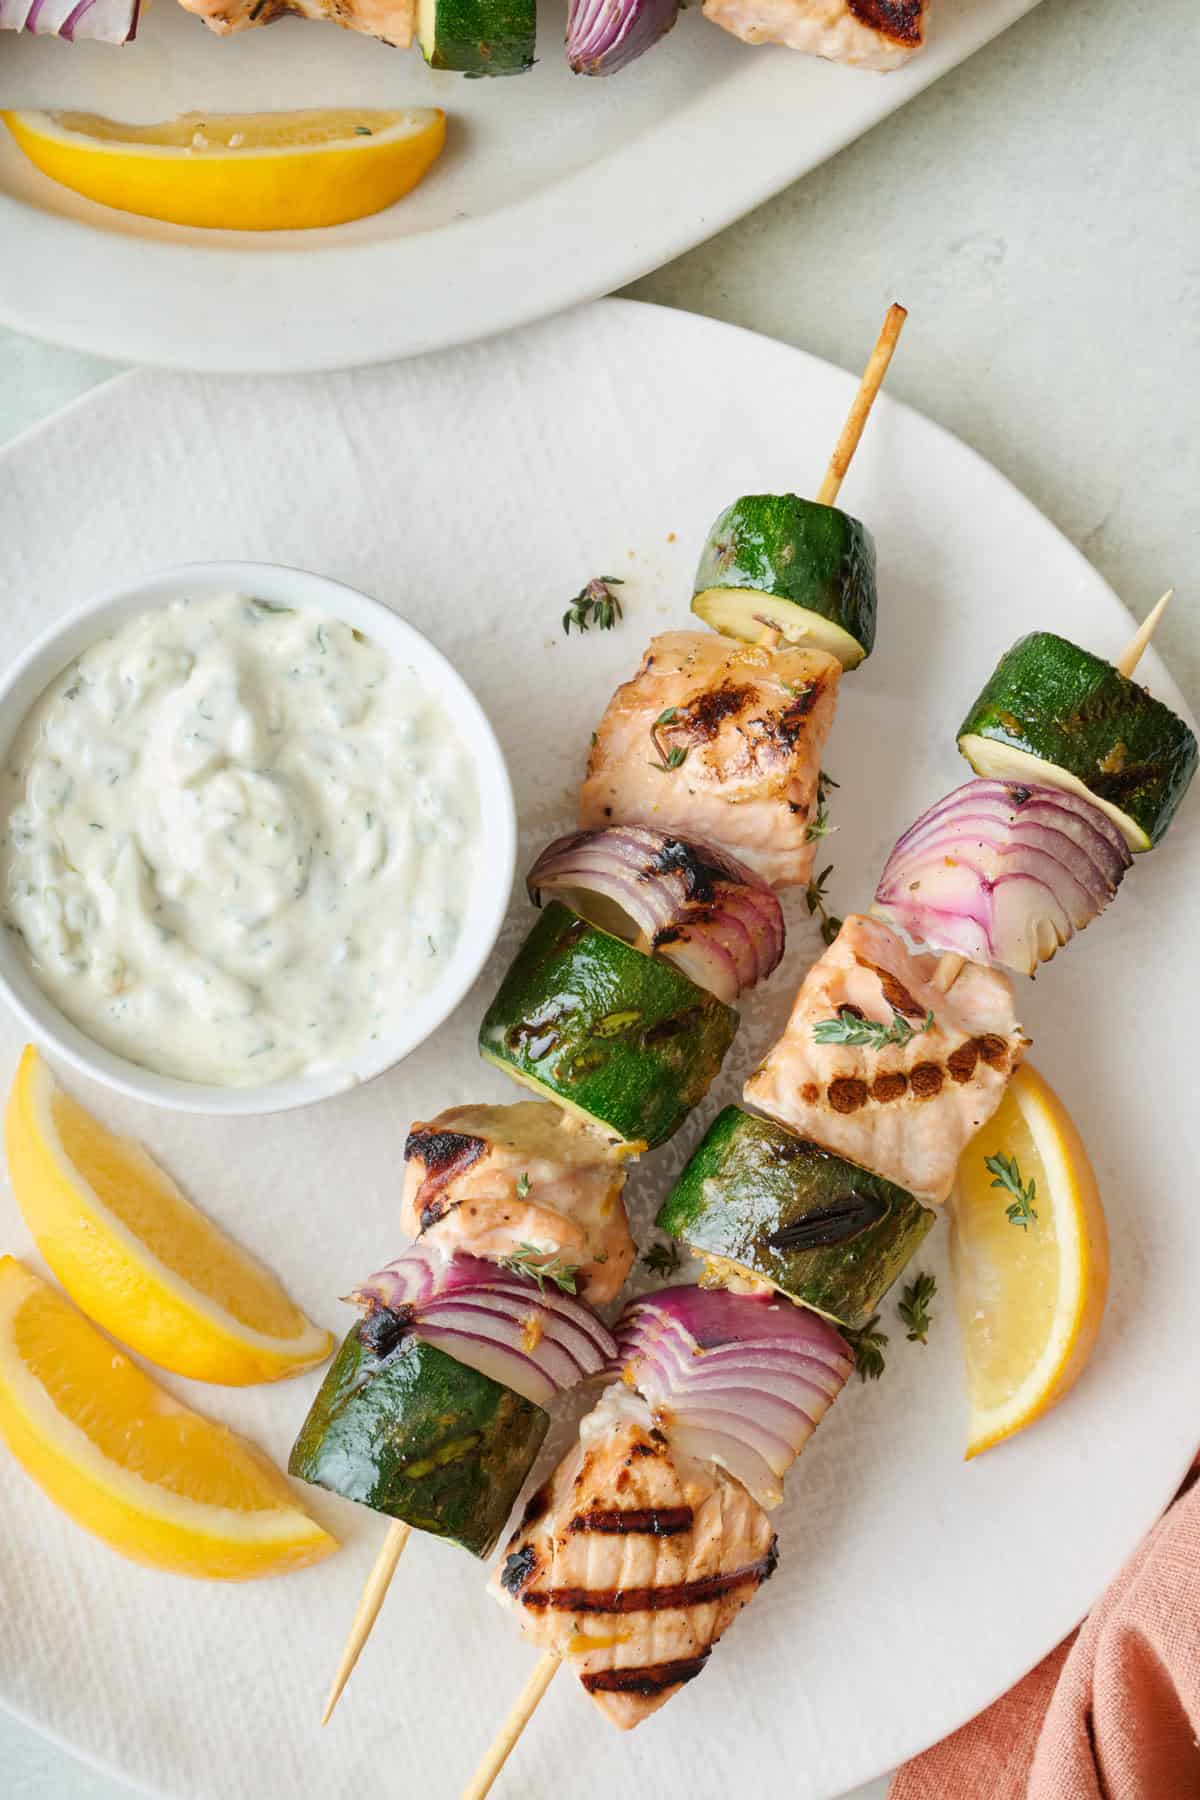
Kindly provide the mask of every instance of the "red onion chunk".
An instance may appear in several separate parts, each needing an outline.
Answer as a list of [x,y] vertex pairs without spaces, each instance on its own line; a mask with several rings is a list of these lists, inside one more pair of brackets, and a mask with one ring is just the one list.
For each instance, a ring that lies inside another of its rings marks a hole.
[[574,72],[592,76],[613,74],[635,60],[669,31],[678,18],[679,0],[570,0],[565,41],[568,64]]
[[594,921],[604,926],[608,908],[617,908],[633,926],[638,944],[675,965],[692,980],[727,1003],[772,973],[782,957],[785,939],[782,910],[774,892],[759,876],[727,853],[700,842],[686,841],[646,827],[632,825],[568,834],[545,848],[529,873],[528,890],[536,905],[545,894],[558,894],[569,901],[577,893],[602,902],[604,914]]
[[433,1247],[419,1242],[348,1296],[366,1313],[385,1308],[404,1317],[412,1334],[543,1408],[555,1395],[608,1367],[617,1351],[615,1339],[586,1305],[546,1283],[541,1291],[532,1280],[492,1262],[461,1253],[445,1259]]
[[37,35],[56,36],[68,42],[89,40],[118,45],[132,41],[136,35],[140,7],[139,0],[0,0],[0,29],[24,30]]
[[910,938],[940,952],[953,952],[978,962],[995,962],[1030,975],[1110,903],[1132,858],[1122,833],[1100,809],[1081,797],[1059,789],[982,779],[965,783],[922,815],[896,843],[876,890],[874,912],[904,930]]
[[679,1286],[662,1290],[627,1305],[616,1326],[618,1355],[611,1367],[646,1399],[669,1437],[685,1454],[722,1464],[766,1508],[783,1498],[783,1478],[850,1375],[854,1363],[847,1344],[829,1321],[780,1297]]

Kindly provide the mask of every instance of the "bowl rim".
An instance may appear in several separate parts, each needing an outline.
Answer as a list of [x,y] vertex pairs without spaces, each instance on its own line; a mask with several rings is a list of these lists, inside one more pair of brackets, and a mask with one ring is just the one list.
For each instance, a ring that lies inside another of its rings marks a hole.
[[454,953],[440,980],[404,1013],[402,1024],[337,1067],[252,1088],[193,1082],[144,1068],[89,1038],[37,984],[28,960],[7,931],[0,931],[0,994],[37,1041],[80,1073],[128,1097],[176,1111],[227,1116],[265,1115],[313,1104],[380,1076],[408,1056],[452,1015],[475,982],[497,940],[509,905],[516,865],[517,816],[510,774],[498,737],[476,694],[448,657],[414,625],[383,602],[333,578],[291,565],[241,559],[187,562],[159,570],[91,597],[36,637],[0,676],[0,755],[6,755],[28,712],[55,676],[110,629],[166,603],[187,586],[206,596],[240,591],[336,617],[366,632],[389,656],[410,661],[421,675],[430,674],[459,728],[477,779],[480,821],[470,907]]

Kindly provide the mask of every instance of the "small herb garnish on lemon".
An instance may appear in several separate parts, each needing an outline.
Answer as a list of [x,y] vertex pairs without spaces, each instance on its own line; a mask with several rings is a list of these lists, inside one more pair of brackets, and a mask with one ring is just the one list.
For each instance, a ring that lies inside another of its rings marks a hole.
[[343,223],[384,210],[415,187],[441,152],[445,139],[445,115],[437,108],[415,108],[396,111],[339,109],[257,114],[187,114],[154,125],[135,126],[79,112],[6,111],[2,115],[23,153],[46,175],[101,205],[183,226],[260,231],[316,228]]
[[27,1225],[50,1267],[84,1312],[140,1355],[181,1375],[233,1386],[284,1378],[326,1359],[333,1345],[331,1335],[308,1322],[273,1275],[195,1208],[138,1142],[113,1135],[62,1088],[32,1045],[24,1051],[9,1097],[4,1124],[10,1180]]
[[94,1329],[67,1300],[10,1256],[0,1257],[0,1438],[49,1498],[78,1524],[130,1559],[176,1574],[218,1580],[244,1580],[287,1572],[321,1560],[337,1548],[336,1541],[298,1506],[284,1477],[245,1439],[182,1406]]
[[[1025,1428],[1061,1399],[1085,1368],[1097,1336],[1107,1293],[1109,1262],[1107,1229],[1095,1175],[1081,1138],[1060,1099],[1028,1063],[1018,1070],[1000,1107],[963,1154],[952,1209],[952,1267],[965,1356],[970,1415],[967,1457],[972,1457]],[[1023,1216],[1012,1220],[1026,1227],[1014,1232],[1009,1215],[1037,1196],[1035,1228]],[[997,1199],[996,1186],[1022,1194],[1007,1211]],[[997,1164],[1013,1179],[999,1179]]]

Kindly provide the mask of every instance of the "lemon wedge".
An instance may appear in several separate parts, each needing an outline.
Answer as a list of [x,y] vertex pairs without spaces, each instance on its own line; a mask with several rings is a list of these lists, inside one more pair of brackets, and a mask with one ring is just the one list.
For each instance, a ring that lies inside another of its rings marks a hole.
[[[1057,1095],[1036,1071],[1027,1065],[1018,1070],[998,1111],[972,1141],[961,1159],[951,1213],[952,1269],[965,1354],[970,1417],[968,1459],[1024,1429],[1062,1398],[1085,1368],[1097,1336],[1107,1294],[1109,1258],[1105,1218],[1093,1168],[1077,1130]],[[994,1186],[998,1174],[986,1165],[989,1158],[1016,1164],[1017,1183],[1032,1197],[1021,1203],[1013,1189]],[[1019,1220],[1031,1208],[1036,1217]]]
[[76,112],[8,111],[2,115],[23,153],[46,175],[90,199],[110,207],[180,225],[262,231],[328,226],[364,217],[392,205],[419,182],[445,145],[445,114],[438,108],[396,110],[321,110],[246,115],[186,114],[162,123],[138,127]]
[[336,1541],[297,1505],[285,1480],[255,1447],[225,1428],[181,1406],[93,1328],[69,1302],[10,1256],[0,1257],[0,1436],[33,1479],[75,1522],[130,1559],[186,1576],[238,1581],[282,1573],[319,1561],[337,1548]]
[[334,1340],[306,1319],[272,1274],[207,1220],[137,1142],[113,1135],[57,1083],[44,1060],[31,1045],[24,1051],[7,1103],[5,1135],[11,1183],[29,1229],[51,1269],[84,1312],[135,1351],[163,1367],[192,1378],[237,1386],[283,1378],[325,1359]]

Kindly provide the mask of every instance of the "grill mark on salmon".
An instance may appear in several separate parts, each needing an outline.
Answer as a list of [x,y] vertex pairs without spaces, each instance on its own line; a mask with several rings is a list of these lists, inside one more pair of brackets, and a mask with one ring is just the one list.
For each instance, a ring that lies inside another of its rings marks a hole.
[[683,1608],[706,1603],[749,1583],[757,1587],[773,1572],[776,1561],[770,1553],[756,1561],[735,1570],[674,1584],[626,1589],[595,1590],[579,1587],[560,1587],[536,1590],[519,1596],[526,1607],[581,1613],[590,1612],[620,1615]]
[[676,1535],[692,1530],[694,1515],[689,1505],[663,1508],[593,1508],[576,1516],[567,1527],[570,1532],[593,1532],[605,1534],[647,1533],[659,1537]]
[[[920,1199],[941,1202],[950,1193],[959,1156],[974,1133],[993,1113],[1027,1042],[1015,1020],[1011,985],[1000,971],[967,962],[952,988],[944,993],[933,984],[938,959],[910,951],[892,927],[865,915],[851,915],[802,983],[784,1033],[746,1083],[744,1096],[751,1104],[805,1138],[896,1183]],[[824,1043],[813,1036],[817,1023],[847,1014],[889,1027],[899,1013],[914,1024],[906,1042],[887,1041],[859,1045]]]
[[640,1667],[621,1667],[582,1674],[581,1683],[588,1693],[607,1692],[634,1694],[645,1697],[661,1694],[664,1690],[685,1684],[700,1674],[711,1654],[711,1646],[697,1656]]

